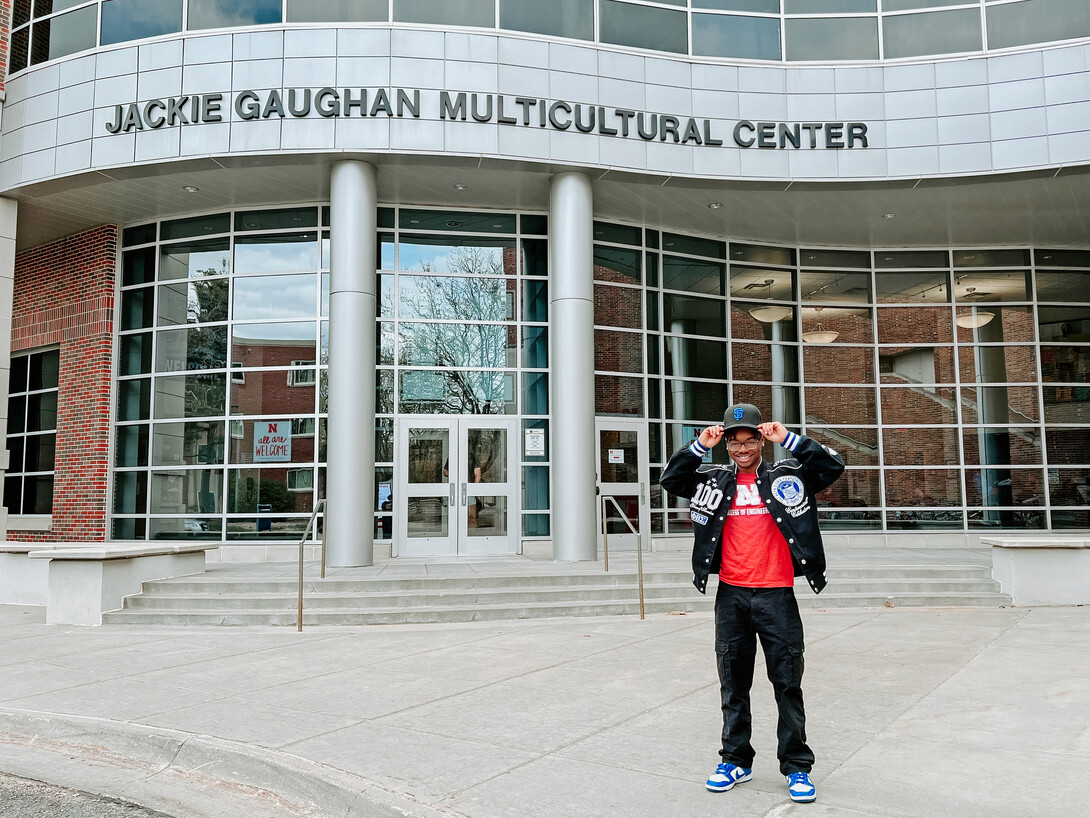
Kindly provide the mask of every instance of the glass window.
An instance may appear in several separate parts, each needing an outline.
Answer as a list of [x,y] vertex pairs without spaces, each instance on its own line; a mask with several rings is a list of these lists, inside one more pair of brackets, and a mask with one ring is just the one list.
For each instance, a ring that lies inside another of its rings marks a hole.
[[153,426],[152,443],[152,466],[174,466],[224,463],[224,421],[199,421],[188,423],[160,423]]
[[603,330],[594,330],[594,368],[599,371],[614,372],[643,373],[643,335],[639,333],[631,333]]
[[1076,387],[1059,386],[1053,387],[1047,387],[1043,388],[1045,419],[1047,423],[1090,423],[1090,387],[1084,384]]
[[896,308],[878,308],[877,319],[878,342],[882,344],[943,343],[954,341],[950,309],[945,307],[900,307]]
[[958,5],[967,5],[966,0],[883,0],[882,9],[885,12],[899,11],[929,8],[935,8]]
[[695,9],[699,8],[731,11],[740,11],[771,14],[778,14],[780,10],[779,0],[692,0],[691,6]]
[[724,291],[726,274],[726,265],[722,263],[664,255],[662,259],[662,284],[664,288],[689,292],[722,295]]
[[162,222],[161,228],[161,237],[163,241],[201,236],[212,233],[224,233],[230,230],[230,219],[227,213],[206,215]]
[[888,16],[883,17],[884,57],[890,59],[917,56],[979,51],[983,48],[979,7],[942,12]]
[[637,289],[594,284],[594,323],[600,325],[636,329],[642,328],[642,314],[641,309],[642,291]]
[[979,427],[964,429],[963,435],[964,449],[964,464],[969,465],[1033,465],[1041,463],[1041,433],[1039,428],[1031,427]]
[[293,272],[318,269],[319,249],[316,232],[295,234],[250,236],[241,236],[235,239],[235,272],[239,274],[258,273]]
[[393,18],[395,22],[427,23],[487,27],[495,27],[495,0],[393,0]]
[[102,5],[101,25],[101,44],[106,45],[167,34],[181,31],[183,0],[159,0],[153,3],[146,0],[105,0]]
[[398,325],[399,345],[398,362],[404,366],[493,368],[503,368],[515,365],[515,349],[516,337],[505,325],[470,323],[415,323],[403,322]]
[[876,390],[872,387],[817,387],[805,386],[804,391],[807,421],[821,425],[837,424],[855,426],[876,424]]
[[954,383],[953,348],[946,346],[933,347],[879,348],[879,371],[883,384],[917,384]]
[[155,278],[155,261],[156,251],[154,247],[148,247],[143,249],[126,251],[123,256],[122,286],[130,286],[152,282]]
[[202,373],[189,375],[159,377],[155,381],[155,418],[160,419],[205,417],[210,416],[223,416],[225,412],[226,382],[226,375],[221,374]]
[[[231,367],[261,367],[288,366],[294,360],[305,359],[315,360],[315,322],[290,322],[234,324],[232,330]],[[244,381],[248,373],[236,373],[235,377]]]
[[189,30],[277,23],[281,22],[281,0],[188,0],[188,26]]
[[147,513],[147,490],[148,476],[147,472],[120,472],[115,475],[114,482],[114,497],[113,510],[115,514],[130,513]]
[[30,47],[30,27],[28,26],[13,33],[11,39],[11,52],[9,69],[9,73],[14,73],[22,70],[26,68],[28,64]]
[[876,428],[820,428],[807,426],[806,435],[822,444],[835,450],[842,456],[847,466],[879,466],[877,432]]
[[869,343],[873,341],[873,324],[872,311],[868,308],[842,309],[844,308],[814,306],[800,309],[802,325],[802,340],[809,344],[846,343]]
[[643,379],[608,375],[595,375],[595,413],[601,415],[627,415],[644,416]]
[[819,344],[806,344],[803,348],[804,379],[806,383],[818,384],[823,383],[868,384],[875,383],[873,349],[861,347],[832,347]]
[[145,420],[150,417],[151,378],[146,378],[121,381],[118,385],[118,394],[117,417],[118,421]]
[[802,301],[821,303],[869,303],[871,299],[870,272],[820,271],[805,270],[800,273],[800,288]]
[[90,6],[72,12],[36,22],[33,28],[33,47],[31,62],[35,64],[96,47],[97,29],[97,6]]
[[164,285],[158,287],[157,323],[161,326],[191,323],[203,323],[223,321],[227,319],[228,279],[192,280],[187,283]]
[[227,238],[196,242],[188,242],[164,246],[160,253],[159,281],[178,279],[223,275],[230,273],[230,246]]
[[522,508],[528,510],[547,510],[549,506],[549,467],[523,467]]
[[1013,47],[1027,44],[1071,39],[1090,36],[1090,5],[1081,0],[1026,0],[1022,2],[987,6],[988,47],[992,49]]
[[[961,474],[959,470],[938,468],[916,469],[894,469],[885,470],[886,505],[890,506],[915,507],[916,511],[896,513],[889,516],[894,519],[911,521],[944,520],[936,517],[931,507],[961,505]],[[956,527],[960,527],[960,515],[958,515]],[[952,437],[954,430],[946,430]],[[948,518],[947,522],[955,522]]]
[[522,328],[523,344],[523,355],[522,366],[529,368],[544,368],[548,366],[548,328],[540,326],[527,326]]
[[514,284],[512,280],[488,278],[440,277],[422,276],[401,276],[398,283],[398,315],[403,319],[459,320],[471,315],[476,318],[487,321],[503,321],[513,318]]
[[736,343],[731,345],[732,357],[732,366],[731,375],[734,380],[746,380],[776,383],[798,381],[798,347],[772,344],[756,344]]
[[290,415],[297,416],[315,413],[315,377],[314,359],[296,359],[297,364],[290,369],[253,371],[245,372],[245,382],[233,381],[231,385],[231,413],[249,416],[276,415]]
[[722,342],[702,340],[690,337],[674,336],[667,336],[665,340],[665,371],[667,375],[682,377],[723,380],[727,380],[726,353],[726,344]]
[[688,53],[687,29],[688,25],[687,15],[683,12],[647,6],[641,6],[610,0],[599,0],[599,37],[602,42],[647,49],[680,53]]
[[156,362],[155,371],[160,372],[176,372],[223,368],[227,366],[227,325],[216,325],[176,330],[167,330],[159,332],[156,341]]
[[[917,424],[953,424],[957,422],[956,407],[956,390],[952,387],[933,387],[889,386],[884,385],[881,389],[882,420],[884,424],[908,425]],[[925,460],[920,465],[945,461]]]
[[118,426],[115,442],[115,466],[120,467],[148,466],[149,430],[148,424]]
[[1039,334],[1041,342],[1069,343],[1079,343],[1090,341],[1090,305],[1076,305],[1061,307],[1038,307]]
[[531,279],[523,282],[523,320],[543,322],[548,321],[548,281],[544,279],[537,280]]
[[797,340],[795,324],[795,311],[793,307],[782,305],[739,302],[733,302],[731,306],[731,337],[735,339],[775,341],[792,341]]
[[287,22],[386,22],[389,18],[389,0],[287,0]]
[[122,231],[122,247],[128,247],[156,241],[157,231],[157,223],[151,223],[144,225],[124,228]]
[[514,214],[459,211],[438,211],[403,208],[399,211],[398,223],[400,227],[407,230],[411,229],[449,232],[491,234],[515,232],[515,218]]
[[1041,380],[1048,382],[1073,383],[1090,383],[1090,346],[1073,344],[1060,346],[1042,346],[1040,350],[1042,370]]
[[9,382],[8,415],[6,446],[11,455],[4,481],[4,501],[10,514],[50,514],[52,510],[53,474],[55,462],[59,372],[59,350],[14,355],[11,359],[11,378]]
[[537,0],[500,0],[500,28],[529,32],[549,36],[588,40],[594,39],[594,0],[557,0],[544,4]]
[[795,296],[795,279],[793,271],[743,266],[732,264],[730,270],[730,292],[732,296],[750,299],[777,300],[793,300]]
[[295,275],[254,276],[234,279],[233,316],[234,320],[265,320],[281,318],[289,319],[315,316],[317,312],[317,274]]
[[531,372],[523,375],[523,390],[524,402],[523,413],[530,415],[541,415],[548,414],[549,399],[548,392],[548,374],[543,372]]
[[640,284],[642,280],[642,273],[640,263],[641,254],[637,251],[613,247],[594,245],[593,274],[595,280],[626,284]]
[[960,347],[958,351],[960,375],[963,383],[1034,382],[1037,377],[1037,368],[1035,348],[1031,346],[982,346]]
[[784,14],[844,14],[873,12],[877,11],[877,0],[784,0]]
[[966,387],[961,388],[961,402],[962,422],[968,424],[988,423],[999,424],[1021,424],[1040,421],[1040,411],[1036,386],[986,386]]
[[1056,271],[1039,269],[1036,274],[1037,297],[1041,301],[1064,302],[1069,301],[1074,293],[1090,293],[1090,271],[1080,270]]
[[745,17],[733,14],[692,14],[692,53],[698,57],[728,57],[744,60],[779,60],[779,17]]
[[513,373],[499,372],[471,372],[454,370],[438,371],[409,370],[401,373],[399,379],[399,412],[411,414],[514,414],[516,410],[515,377]]
[[514,247],[514,242],[502,239],[438,237],[403,235],[398,248],[398,270],[414,272],[447,272],[465,275],[516,275],[518,271],[514,252],[505,252]]
[[15,0],[12,4],[13,10],[12,15],[12,27],[16,27],[24,24],[30,21],[31,17],[31,12],[32,0]]
[[786,48],[787,59],[793,61],[821,61],[878,59],[878,41],[877,18],[793,18],[785,20]]

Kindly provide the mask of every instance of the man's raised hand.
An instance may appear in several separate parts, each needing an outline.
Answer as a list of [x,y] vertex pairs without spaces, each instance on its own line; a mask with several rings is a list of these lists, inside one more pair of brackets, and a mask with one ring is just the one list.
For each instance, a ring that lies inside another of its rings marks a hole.
[[762,423],[758,426],[758,430],[765,439],[777,444],[781,443],[787,438],[788,430],[781,423],[774,421]]
[[710,449],[717,445],[723,437],[725,428],[721,425],[714,425],[706,428],[702,431],[698,439],[700,444],[706,448]]

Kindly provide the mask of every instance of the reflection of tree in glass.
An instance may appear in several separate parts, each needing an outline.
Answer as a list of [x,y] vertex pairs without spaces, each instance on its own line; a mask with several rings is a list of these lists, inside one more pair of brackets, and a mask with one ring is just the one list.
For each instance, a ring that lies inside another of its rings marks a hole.
[[[428,366],[442,369],[443,397],[432,396],[419,402],[429,406],[414,406],[414,410],[458,414],[488,414],[503,411],[503,377],[498,373],[462,372],[461,367],[497,369],[507,366],[508,334],[506,328],[495,324],[434,323],[430,322],[399,324],[398,362],[403,366]],[[480,247],[451,248],[447,268],[458,276],[435,276],[429,279],[403,277],[400,300],[401,316],[428,319],[507,318],[507,281],[484,276],[503,276],[501,257]],[[430,262],[421,262],[422,272],[432,272]],[[420,398],[406,394],[409,401]]]

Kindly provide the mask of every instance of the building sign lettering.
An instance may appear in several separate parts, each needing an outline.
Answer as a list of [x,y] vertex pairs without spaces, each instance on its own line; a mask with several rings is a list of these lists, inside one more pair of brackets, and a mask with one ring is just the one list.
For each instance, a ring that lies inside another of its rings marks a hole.
[[[866,122],[773,122],[737,121],[728,135],[715,131],[722,124],[710,118],[689,117],[531,97],[447,91],[440,91],[435,115],[441,120],[490,123],[516,127],[544,128],[685,145],[771,149],[848,149],[869,147]],[[357,117],[420,118],[422,109],[420,89],[323,89],[242,90],[231,96],[220,93],[196,94],[115,105],[111,119],[105,125],[107,133],[116,134],[203,123],[220,123],[233,111],[241,121],[316,115],[324,118]]]

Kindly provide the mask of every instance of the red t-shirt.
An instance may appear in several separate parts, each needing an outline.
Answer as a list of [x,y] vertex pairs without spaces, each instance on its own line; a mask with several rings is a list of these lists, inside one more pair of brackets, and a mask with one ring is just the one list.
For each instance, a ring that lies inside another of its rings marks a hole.
[[722,540],[722,559],[720,571],[720,581],[736,586],[749,587],[789,587],[794,585],[794,571],[789,548],[758,491],[755,474],[738,474],[736,493],[724,524]]

